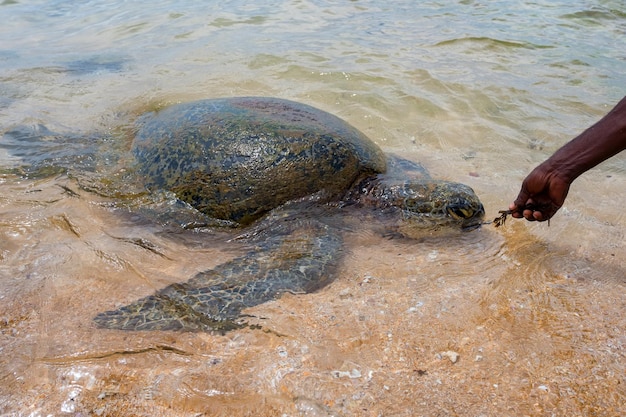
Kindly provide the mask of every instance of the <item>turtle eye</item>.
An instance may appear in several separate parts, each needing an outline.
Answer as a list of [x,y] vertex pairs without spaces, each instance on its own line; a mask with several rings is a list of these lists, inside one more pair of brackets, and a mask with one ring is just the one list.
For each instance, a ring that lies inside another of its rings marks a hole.
[[456,219],[465,219],[470,218],[476,213],[470,206],[466,205],[460,205],[454,204],[456,205],[448,205],[446,208],[447,213],[452,217]]

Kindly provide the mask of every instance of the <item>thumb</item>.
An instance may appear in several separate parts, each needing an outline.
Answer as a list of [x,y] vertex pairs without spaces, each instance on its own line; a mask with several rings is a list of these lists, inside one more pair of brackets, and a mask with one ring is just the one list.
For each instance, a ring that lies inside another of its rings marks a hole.
[[524,183],[517,197],[511,205],[509,206],[510,210],[514,211],[518,211],[526,207],[527,203],[528,202],[530,198],[530,194],[526,188]]

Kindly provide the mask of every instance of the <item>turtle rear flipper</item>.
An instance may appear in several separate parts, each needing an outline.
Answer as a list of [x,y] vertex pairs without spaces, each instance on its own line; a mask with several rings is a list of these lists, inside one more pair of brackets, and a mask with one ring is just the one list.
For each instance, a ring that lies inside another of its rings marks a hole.
[[100,313],[93,319],[100,328],[127,330],[181,330],[186,331],[209,330],[226,331],[242,326],[238,322],[242,310],[274,299],[286,292],[295,293],[307,293],[315,291],[329,283],[332,278],[332,270],[341,254],[342,239],[340,235],[330,227],[312,219],[294,221],[290,228],[292,233],[272,236],[262,241],[243,256],[220,265],[213,269],[199,273],[187,282],[168,286],[149,296],[116,310]]

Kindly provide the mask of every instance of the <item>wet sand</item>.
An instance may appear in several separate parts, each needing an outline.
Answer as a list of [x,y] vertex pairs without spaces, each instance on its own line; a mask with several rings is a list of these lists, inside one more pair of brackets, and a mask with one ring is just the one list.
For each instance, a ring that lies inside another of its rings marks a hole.
[[[62,177],[11,185],[12,198],[3,200],[2,279],[5,290],[0,307],[2,346],[2,412],[37,415],[57,412],[80,415],[424,415],[547,415],[557,410],[560,415],[621,415],[624,411],[624,289],[623,247],[600,253],[578,244],[554,242],[534,236],[523,223],[510,220],[498,230],[488,225],[477,231],[453,236],[428,236],[420,241],[383,238],[368,230],[348,232],[344,260],[334,283],[314,294],[290,295],[246,311],[251,327],[226,333],[127,332],[97,329],[90,320],[98,312],[118,306],[229,259],[237,253],[236,247],[209,244],[210,236],[189,232],[174,236],[130,222],[98,196],[79,190],[72,181]],[[593,226],[609,235],[620,229],[608,224]],[[152,250],[136,244],[137,238],[150,242]],[[556,219],[549,228],[560,230]]]

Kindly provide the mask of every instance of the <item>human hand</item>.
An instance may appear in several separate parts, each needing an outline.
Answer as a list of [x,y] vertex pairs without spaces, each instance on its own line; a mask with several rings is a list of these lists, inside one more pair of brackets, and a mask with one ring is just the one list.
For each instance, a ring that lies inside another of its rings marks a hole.
[[523,182],[519,195],[509,207],[512,212],[512,217],[519,218],[524,218],[529,221],[545,221],[550,219],[560,208],[563,204],[568,193],[570,184],[559,176],[557,171],[550,168],[548,164],[544,163],[533,170],[526,178]]

